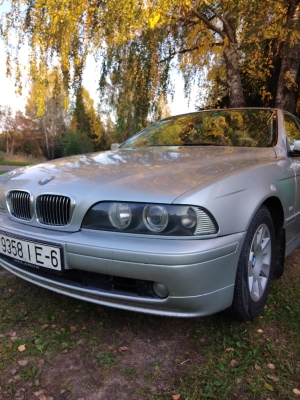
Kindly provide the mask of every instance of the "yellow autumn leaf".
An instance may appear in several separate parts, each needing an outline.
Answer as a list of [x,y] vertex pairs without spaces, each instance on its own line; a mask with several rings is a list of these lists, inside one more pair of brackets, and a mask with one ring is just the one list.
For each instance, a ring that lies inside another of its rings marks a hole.
[[267,383],[266,382],[264,386],[270,391],[274,391],[274,390],[273,386]]
[[20,345],[18,348],[19,351],[22,352],[26,350],[26,349],[25,345]]
[[257,332],[259,333],[263,333],[263,330],[262,329],[258,329]]
[[294,388],[293,391],[294,394],[299,396],[300,394],[300,390],[299,390],[296,388]]
[[159,20],[160,18],[160,14],[157,14],[155,15],[151,18],[149,20],[149,24],[151,29],[153,29]]

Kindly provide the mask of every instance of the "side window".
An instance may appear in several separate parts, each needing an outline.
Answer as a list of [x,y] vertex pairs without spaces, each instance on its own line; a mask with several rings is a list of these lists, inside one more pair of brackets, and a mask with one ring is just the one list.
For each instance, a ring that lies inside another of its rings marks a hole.
[[294,141],[296,140],[300,140],[300,130],[298,125],[295,119],[291,116],[287,114],[285,114],[284,119],[285,130],[289,147],[291,151],[294,149]]

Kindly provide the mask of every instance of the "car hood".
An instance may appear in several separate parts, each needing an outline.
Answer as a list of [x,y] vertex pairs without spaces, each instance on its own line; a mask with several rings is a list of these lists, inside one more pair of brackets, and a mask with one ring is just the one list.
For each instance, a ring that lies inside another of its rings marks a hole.
[[[1,176],[2,188],[6,191],[12,189],[22,189],[29,190],[36,196],[41,193],[51,193],[71,195],[76,199],[76,203],[92,203],[107,200],[158,202],[171,203],[179,196],[194,187],[223,174],[236,170],[255,163],[273,161],[276,156],[272,148],[265,149],[218,147],[158,147],[154,148],[124,149],[58,159],[30,167],[22,168]],[[44,183],[43,178],[51,178],[50,182]]]

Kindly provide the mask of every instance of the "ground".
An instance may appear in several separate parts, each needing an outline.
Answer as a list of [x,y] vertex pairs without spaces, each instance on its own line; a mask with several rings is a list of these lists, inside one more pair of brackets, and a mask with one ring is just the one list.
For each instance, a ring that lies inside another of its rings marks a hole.
[[0,270],[0,399],[32,399],[47,400],[72,399],[76,400],[153,399],[286,399],[300,398],[300,356],[299,319],[300,248],[287,258],[285,276],[273,283],[268,304],[261,318],[249,323],[237,323],[225,312],[207,318],[182,319],[153,316],[103,307],[69,298],[32,285],[10,274],[4,270]]

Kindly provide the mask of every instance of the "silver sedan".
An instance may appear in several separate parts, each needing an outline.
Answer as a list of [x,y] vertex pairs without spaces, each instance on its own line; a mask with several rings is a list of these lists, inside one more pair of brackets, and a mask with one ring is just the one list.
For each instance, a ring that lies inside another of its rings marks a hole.
[[238,320],[248,320],[257,316],[264,308],[272,279],[283,275],[284,259],[300,242],[300,137],[299,122],[294,116],[279,109],[248,108],[205,111],[168,118],[147,128],[111,151],[70,157],[12,171],[0,176],[0,265],[21,278],[59,293],[100,304],[124,309],[169,316],[204,316],[231,307]]

